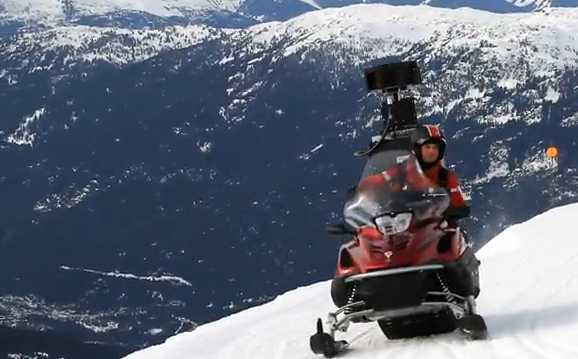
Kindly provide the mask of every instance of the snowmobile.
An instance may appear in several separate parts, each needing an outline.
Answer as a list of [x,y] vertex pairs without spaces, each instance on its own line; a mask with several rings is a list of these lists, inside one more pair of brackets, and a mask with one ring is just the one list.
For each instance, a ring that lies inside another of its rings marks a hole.
[[358,186],[352,190],[344,208],[345,223],[328,227],[328,233],[335,235],[351,235],[351,239],[339,248],[336,273],[331,286],[331,296],[338,309],[328,315],[325,325],[329,328],[326,333],[321,317],[317,321],[317,332],[309,338],[312,352],[330,358],[346,350],[350,344],[334,337],[337,332],[346,332],[351,323],[376,321],[387,339],[398,339],[446,333],[458,330],[472,340],[487,338],[487,329],[483,317],[477,314],[475,299],[480,292],[478,269],[480,264],[460,229],[448,226],[449,195],[446,189],[432,183],[425,177],[414,179],[416,186],[393,186],[383,183],[376,184],[366,183],[364,179],[407,161],[417,161],[412,152],[412,133],[418,126],[414,98],[402,96],[412,87],[421,83],[421,76],[416,62],[408,62],[383,65],[366,70],[366,79],[370,91],[381,90],[384,96],[382,112],[384,117],[384,129],[380,136],[373,138],[368,150],[357,152],[357,156],[368,157]]

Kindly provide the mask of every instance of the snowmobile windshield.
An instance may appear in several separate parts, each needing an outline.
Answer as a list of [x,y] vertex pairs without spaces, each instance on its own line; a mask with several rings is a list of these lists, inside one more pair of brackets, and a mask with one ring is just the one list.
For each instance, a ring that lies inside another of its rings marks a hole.
[[[411,223],[440,219],[443,213],[449,206],[449,194],[444,188],[430,181],[420,169],[400,176],[404,179],[392,178],[386,181],[381,173],[371,175],[362,180],[345,205],[344,210],[345,222],[357,229],[364,226],[375,226],[383,233],[398,233],[406,230]],[[406,168],[417,168],[411,166],[419,166],[415,157],[410,156],[405,162],[397,166]],[[413,162],[410,166],[406,165],[408,160]]]
[[386,170],[391,167],[402,163],[408,159],[411,156],[409,139],[405,138],[399,138],[401,139],[390,140],[380,145],[378,151],[373,152],[366,162],[361,178],[362,179],[368,176],[374,175]]

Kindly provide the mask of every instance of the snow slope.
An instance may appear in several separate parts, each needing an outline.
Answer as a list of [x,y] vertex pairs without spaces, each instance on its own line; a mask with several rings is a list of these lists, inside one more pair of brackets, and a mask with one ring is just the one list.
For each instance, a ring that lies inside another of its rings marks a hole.
[[[428,359],[443,358],[578,358],[578,343],[574,342],[578,327],[578,241],[576,237],[577,229],[578,203],[553,209],[526,222],[509,228],[495,238],[478,253],[482,261],[481,275],[482,291],[478,304],[480,313],[486,317],[491,337],[485,342],[467,342],[456,333],[424,339],[389,341],[384,338],[376,324],[354,324],[345,336],[352,345],[352,349],[345,357],[355,359],[394,358],[398,359],[415,358],[426,353]],[[308,348],[308,336],[313,333],[316,316],[333,309],[329,293],[329,281],[287,292],[269,303],[202,326],[193,331],[172,337],[166,343],[126,356],[131,359],[181,358],[226,359],[315,358]]]

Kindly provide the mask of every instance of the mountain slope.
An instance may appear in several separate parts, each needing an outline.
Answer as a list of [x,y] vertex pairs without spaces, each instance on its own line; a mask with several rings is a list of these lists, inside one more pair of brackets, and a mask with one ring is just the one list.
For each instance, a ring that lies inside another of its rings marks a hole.
[[[353,324],[349,334],[337,336],[350,338],[351,351],[344,356],[353,359],[372,359],[376,357],[414,358],[427,354],[427,358],[442,359],[450,357],[475,358],[572,358],[578,354],[578,346],[573,339],[578,327],[578,243],[574,235],[578,230],[575,219],[578,214],[578,203],[551,210],[524,223],[511,227],[496,237],[478,253],[483,263],[480,271],[482,291],[478,301],[479,311],[486,318],[490,335],[487,341],[468,342],[455,333],[430,338],[393,341],[386,340],[375,323],[365,324]],[[269,303],[202,326],[193,331],[170,338],[167,343],[128,355],[128,359],[184,358],[224,359],[228,358],[249,359],[287,359],[314,358],[308,348],[308,336],[313,333],[316,318],[333,308],[329,294],[329,282],[322,282],[286,293]]]
[[276,20],[285,20],[310,11],[326,8],[347,6],[364,3],[378,3],[394,5],[426,5],[445,8],[456,8],[465,7],[496,12],[526,12],[539,11],[553,7],[578,7],[578,0],[361,0],[160,0],[156,1],[144,0],[32,0],[25,1],[15,0],[0,0],[0,36],[5,32],[12,33],[18,28],[49,27],[66,24],[127,27],[131,28],[162,27],[169,25],[204,24],[227,27],[246,27],[260,22]]
[[0,0],[0,28],[9,25],[28,30],[70,24],[128,28],[157,28],[172,25],[201,24],[209,24],[228,27],[243,27],[257,23],[258,20],[240,12],[241,0],[161,0],[157,1],[121,0],[106,1],[98,0],[34,0],[30,1],[6,0]]

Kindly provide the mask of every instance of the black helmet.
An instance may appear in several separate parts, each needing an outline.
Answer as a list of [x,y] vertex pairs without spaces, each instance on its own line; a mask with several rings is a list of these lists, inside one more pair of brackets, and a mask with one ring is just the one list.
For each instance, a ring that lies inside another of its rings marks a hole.
[[446,146],[446,141],[442,131],[439,125],[419,125],[415,130],[413,136],[412,135],[413,150],[418,159],[422,162],[421,155],[420,147],[425,144],[430,143],[434,143],[438,145],[439,149],[439,156],[436,162],[440,160],[444,157]]

